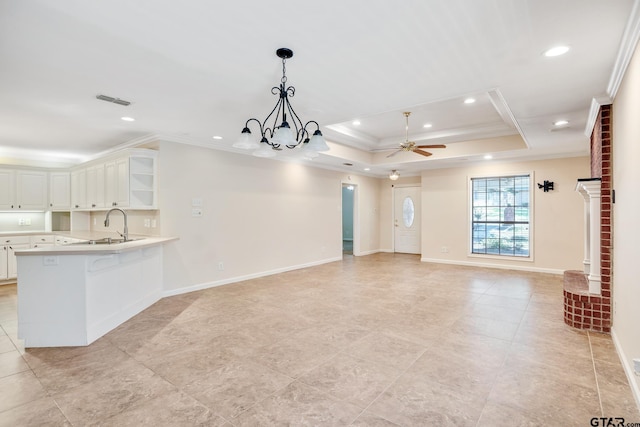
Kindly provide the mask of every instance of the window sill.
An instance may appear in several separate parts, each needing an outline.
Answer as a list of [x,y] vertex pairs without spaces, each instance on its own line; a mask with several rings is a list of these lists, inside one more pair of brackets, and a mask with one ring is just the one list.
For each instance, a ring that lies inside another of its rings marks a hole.
[[524,257],[508,256],[502,255],[482,254],[468,253],[467,256],[471,258],[493,259],[497,260],[512,261],[517,261],[532,262],[534,261],[533,256]]

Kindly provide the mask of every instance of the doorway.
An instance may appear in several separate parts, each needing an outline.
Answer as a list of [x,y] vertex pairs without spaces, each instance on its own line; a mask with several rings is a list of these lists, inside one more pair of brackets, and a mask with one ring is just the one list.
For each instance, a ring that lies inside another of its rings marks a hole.
[[421,187],[394,187],[394,252],[402,253],[417,254],[421,254]]
[[343,254],[353,255],[354,237],[354,200],[355,186],[352,184],[342,184],[342,242]]

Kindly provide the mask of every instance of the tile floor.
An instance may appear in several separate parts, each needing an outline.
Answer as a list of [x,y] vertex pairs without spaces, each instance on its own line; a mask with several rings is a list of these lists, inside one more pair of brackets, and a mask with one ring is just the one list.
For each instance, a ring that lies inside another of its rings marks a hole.
[[273,425],[436,426],[589,426],[591,417],[624,417],[627,422],[640,422],[640,415],[609,336],[571,330],[562,321],[562,277],[553,275],[421,263],[416,255],[376,254],[206,290],[164,299],[86,348],[22,349],[16,337],[16,286],[0,286],[0,426],[141,426],[269,426]]

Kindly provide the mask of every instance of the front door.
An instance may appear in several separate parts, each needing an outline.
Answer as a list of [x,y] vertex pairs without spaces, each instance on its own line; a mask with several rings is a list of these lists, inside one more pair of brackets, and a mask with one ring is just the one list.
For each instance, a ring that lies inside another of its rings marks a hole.
[[394,190],[394,251],[402,253],[421,254],[421,228],[420,224],[421,220],[421,187],[396,187]]

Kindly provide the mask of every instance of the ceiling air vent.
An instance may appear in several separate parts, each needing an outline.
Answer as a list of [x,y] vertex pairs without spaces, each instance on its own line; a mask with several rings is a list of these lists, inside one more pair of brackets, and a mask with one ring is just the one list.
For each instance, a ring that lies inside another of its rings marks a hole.
[[115,103],[120,105],[127,106],[131,104],[131,102],[117,98],[111,97],[104,95],[97,95],[96,97],[97,99],[109,102]]

